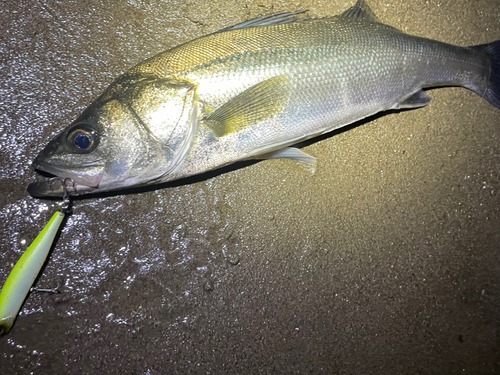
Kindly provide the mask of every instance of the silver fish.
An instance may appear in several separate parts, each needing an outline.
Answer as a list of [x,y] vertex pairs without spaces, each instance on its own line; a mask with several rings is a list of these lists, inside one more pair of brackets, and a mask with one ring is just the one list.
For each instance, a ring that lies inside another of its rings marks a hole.
[[[46,146],[32,164],[38,170],[75,181],[73,195],[115,190],[170,181],[202,173],[242,160],[256,159],[289,158],[314,165],[316,159],[291,145],[336,129],[382,111],[423,107],[431,100],[421,89],[438,86],[463,86],[475,92],[500,109],[500,42],[464,48],[406,34],[381,22],[364,1],[360,2],[339,16],[319,19],[309,18],[302,12],[285,13],[245,22],[197,39],[164,52],[136,66],[119,78],[70,125]],[[47,181],[38,181],[27,188],[33,196],[60,195]]]

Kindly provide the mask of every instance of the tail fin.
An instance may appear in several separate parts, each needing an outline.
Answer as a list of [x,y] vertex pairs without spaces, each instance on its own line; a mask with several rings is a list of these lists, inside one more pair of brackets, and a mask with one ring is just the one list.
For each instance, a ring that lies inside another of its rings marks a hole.
[[477,50],[479,52],[486,53],[489,58],[490,62],[490,70],[489,81],[485,90],[481,90],[480,92],[475,91],[480,95],[487,100],[494,106],[500,110],[500,40],[497,41],[487,44],[471,47],[473,50]]

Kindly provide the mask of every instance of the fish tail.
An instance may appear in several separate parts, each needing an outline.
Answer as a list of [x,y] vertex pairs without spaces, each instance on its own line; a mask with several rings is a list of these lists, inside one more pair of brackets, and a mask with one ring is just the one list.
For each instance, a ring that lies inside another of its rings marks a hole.
[[490,75],[486,77],[487,81],[483,85],[471,87],[474,91],[487,100],[494,106],[500,110],[500,40],[497,41],[487,44],[470,47],[474,52],[486,54],[486,61],[489,65],[487,70]]

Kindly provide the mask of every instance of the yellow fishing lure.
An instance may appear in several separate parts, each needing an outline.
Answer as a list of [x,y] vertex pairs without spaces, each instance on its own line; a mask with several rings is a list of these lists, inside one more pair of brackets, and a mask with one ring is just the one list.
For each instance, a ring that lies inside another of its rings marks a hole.
[[[46,259],[65,216],[69,209],[69,199],[65,193],[64,201],[61,206],[61,210],[55,213],[48,223],[21,257],[12,270],[0,292],[0,335],[7,334],[10,330],[26,298]],[[67,181],[62,181],[65,190]]]

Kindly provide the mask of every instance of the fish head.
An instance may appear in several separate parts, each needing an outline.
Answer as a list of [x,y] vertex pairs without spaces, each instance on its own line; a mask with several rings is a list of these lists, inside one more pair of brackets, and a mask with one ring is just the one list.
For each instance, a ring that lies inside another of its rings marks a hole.
[[[39,154],[33,163],[35,169],[63,179],[70,178],[73,182],[68,193],[77,195],[129,188],[155,183],[159,178],[170,172],[181,163],[192,141],[195,109],[193,84],[183,82],[155,79],[149,77],[144,79],[125,77],[112,84],[106,92],[82,113],[80,117],[55,137]],[[62,186],[54,189],[46,179],[30,185],[28,190],[34,197],[62,196]]]

